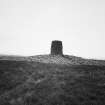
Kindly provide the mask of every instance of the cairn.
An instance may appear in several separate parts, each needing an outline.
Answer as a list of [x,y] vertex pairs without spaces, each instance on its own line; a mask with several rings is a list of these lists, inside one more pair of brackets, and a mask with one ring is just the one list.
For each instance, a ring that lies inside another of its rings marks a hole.
[[62,56],[63,54],[63,50],[62,41],[54,40],[53,42],[52,40],[51,49],[51,55],[58,55]]

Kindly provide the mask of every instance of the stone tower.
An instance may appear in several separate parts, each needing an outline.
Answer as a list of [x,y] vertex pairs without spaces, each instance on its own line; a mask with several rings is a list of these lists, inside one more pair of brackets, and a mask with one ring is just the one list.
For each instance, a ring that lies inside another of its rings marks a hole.
[[63,50],[62,41],[54,40],[53,42],[52,40],[51,49],[51,55],[63,55]]

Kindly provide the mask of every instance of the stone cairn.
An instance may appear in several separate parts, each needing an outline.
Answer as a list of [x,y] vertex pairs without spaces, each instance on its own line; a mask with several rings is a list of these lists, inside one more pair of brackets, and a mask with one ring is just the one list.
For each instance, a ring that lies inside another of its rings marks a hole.
[[51,49],[51,55],[58,55],[62,56],[63,54],[63,50],[62,41],[54,40],[53,42],[52,40]]

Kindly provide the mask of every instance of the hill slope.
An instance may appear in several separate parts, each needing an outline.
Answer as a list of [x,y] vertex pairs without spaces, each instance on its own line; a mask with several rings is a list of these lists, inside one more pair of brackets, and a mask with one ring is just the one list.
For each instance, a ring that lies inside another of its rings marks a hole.
[[31,61],[34,61],[46,63],[60,64],[73,65],[105,65],[105,60],[99,60],[89,59],[85,59],[80,57],[65,55],[62,56],[58,55],[40,55],[36,56],[32,56],[27,58]]
[[50,64],[48,63],[59,64],[74,65],[103,65],[104,67],[105,63],[105,60],[99,60],[91,59],[87,59],[80,57],[65,55],[62,56],[58,55],[37,55],[35,56],[27,56],[29,57],[23,56],[0,56],[0,60],[15,61],[29,61],[32,62],[30,61],[45,63],[47,63]]
[[105,65],[105,61],[89,60],[77,57],[65,55],[66,56],[57,56],[45,55],[42,55],[38,56],[27,57],[24,59],[22,58],[17,60],[17,58],[12,59],[2,58],[0,61],[0,105],[104,105],[105,103]]

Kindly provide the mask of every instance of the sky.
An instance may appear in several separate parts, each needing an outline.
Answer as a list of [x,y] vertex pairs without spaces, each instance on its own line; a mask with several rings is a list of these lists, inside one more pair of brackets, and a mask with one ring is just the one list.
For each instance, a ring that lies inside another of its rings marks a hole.
[[87,58],[104,59],[105,59],[105,0],[0,0],[0,54],[17,55],[22,55],[27,56],[45,54],[49,54],[50,52],[51,41],[54,40],[61,40],[63,43],[63,49],[64,54],[73,55]]

